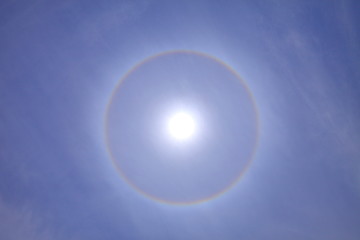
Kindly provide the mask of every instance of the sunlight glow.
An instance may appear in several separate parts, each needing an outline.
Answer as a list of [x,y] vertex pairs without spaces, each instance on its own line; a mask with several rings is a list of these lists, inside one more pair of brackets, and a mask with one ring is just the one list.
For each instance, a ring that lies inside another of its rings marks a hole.
[[177,140],[186,140],[192,137],[195,131],[196,126],[195,122],[192,116],[189,114],[185,112],[177,112],[169,118],[168,123],[168,130],[171,136]]

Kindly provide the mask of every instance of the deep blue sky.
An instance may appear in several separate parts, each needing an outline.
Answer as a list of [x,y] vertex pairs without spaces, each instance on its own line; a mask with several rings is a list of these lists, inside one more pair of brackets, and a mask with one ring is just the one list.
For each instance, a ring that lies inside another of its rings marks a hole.
[[[349,1],[160,1],[14,1],[0,2],[0,239],[204,239],[233,239],[356,240],[360,238],[360,59],[359,1]],[[202,52],[216,57],[227,63],[242,76],[253,94],[258,107],[260,124],[260,142],[254,161],[240,182],[232,189],[217,199],[202,204],[187,206],[176,206],[157,203],[139,194],[121,179],[111,164],[104,140],[104,114],[111,94],[118,81],[133,65],[154,54],[175,49],[184,49]]]

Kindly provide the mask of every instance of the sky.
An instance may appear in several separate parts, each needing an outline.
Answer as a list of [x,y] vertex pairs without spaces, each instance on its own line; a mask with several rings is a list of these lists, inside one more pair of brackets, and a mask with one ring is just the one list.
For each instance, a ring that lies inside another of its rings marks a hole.
[[[159,0],[129,1],[9,1],[0,2],[0,239],[68,239],[72,240],[91,239],[231,239],[357,240],[360,236],[360,40],[358,1],[243,0],[239,1],[163,1]],[[163,119],[180,106],[194,112],[201,130],[193,140],[183,145],[172,142],[164,132]],[[239,173],[241,177],[235,183],[231,180]],[[211,198],[224,187],[224,192]],[[207,201],[191,202],[208,197]],[[170,51],[178,53],[160,55]],[[190,204],[175,204],[185,201]]]

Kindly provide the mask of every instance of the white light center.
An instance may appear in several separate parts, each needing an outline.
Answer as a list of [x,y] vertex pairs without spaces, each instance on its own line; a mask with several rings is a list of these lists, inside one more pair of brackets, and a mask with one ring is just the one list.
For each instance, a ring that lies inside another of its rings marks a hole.
[[168,128],[170,135],[174,138],[178,140],[184,140],[188,139],[193,136],[193,135],[195,131],[195,122],[192,116],[189,114],[185,112],[178,112],[171,116],[168,122]]

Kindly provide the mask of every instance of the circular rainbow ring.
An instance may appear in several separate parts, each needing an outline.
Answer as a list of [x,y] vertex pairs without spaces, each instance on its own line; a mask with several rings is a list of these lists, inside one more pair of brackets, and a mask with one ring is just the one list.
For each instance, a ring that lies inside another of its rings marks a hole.
[[[259,141],[259,116],[255,101],[253,96],[251,92],[241,77],[237,73],[234,69],[220,60],[214,57],[201,52],[186,50],[174,50],[172,51],[166,51],[149,57],[140,62],[133,67],[123,76],[115,87],[111,95],[110,99],[106,108],[105,117],[105,138],[106,148],[109,155],[112,163],[115,168],[118,172],[121,177],[134,189],[139,193],[144,196],[148,198],[157,202],[168,204],[177,205],[190,205],[202,203],[209,201],[216,198],[220,196],[236,185],[249,167],[254,158]],[[130,181],[120,167],[116,162],[108,143],[108,120],[109,110],[112,103],[115,95],[120,89],[122,84],[130,74],[131,74],[144,64],[145,64],[159,57],[166,55],[170,55],[172,54],[190,54],[204,57],[212,60],[218,63],[223,66],[228,70],[238,79],[240,84],[244,87],[248,94],[250,98],[255,114],[256,127],[255,132],[256,136],[254,145],[252,153],[246,165],[243,170],[239,172],[238,176],[233,179],[228,186],[221,190],[205,198],[193,201],[181,202],[164,200],[155,196],[145,192]]]

